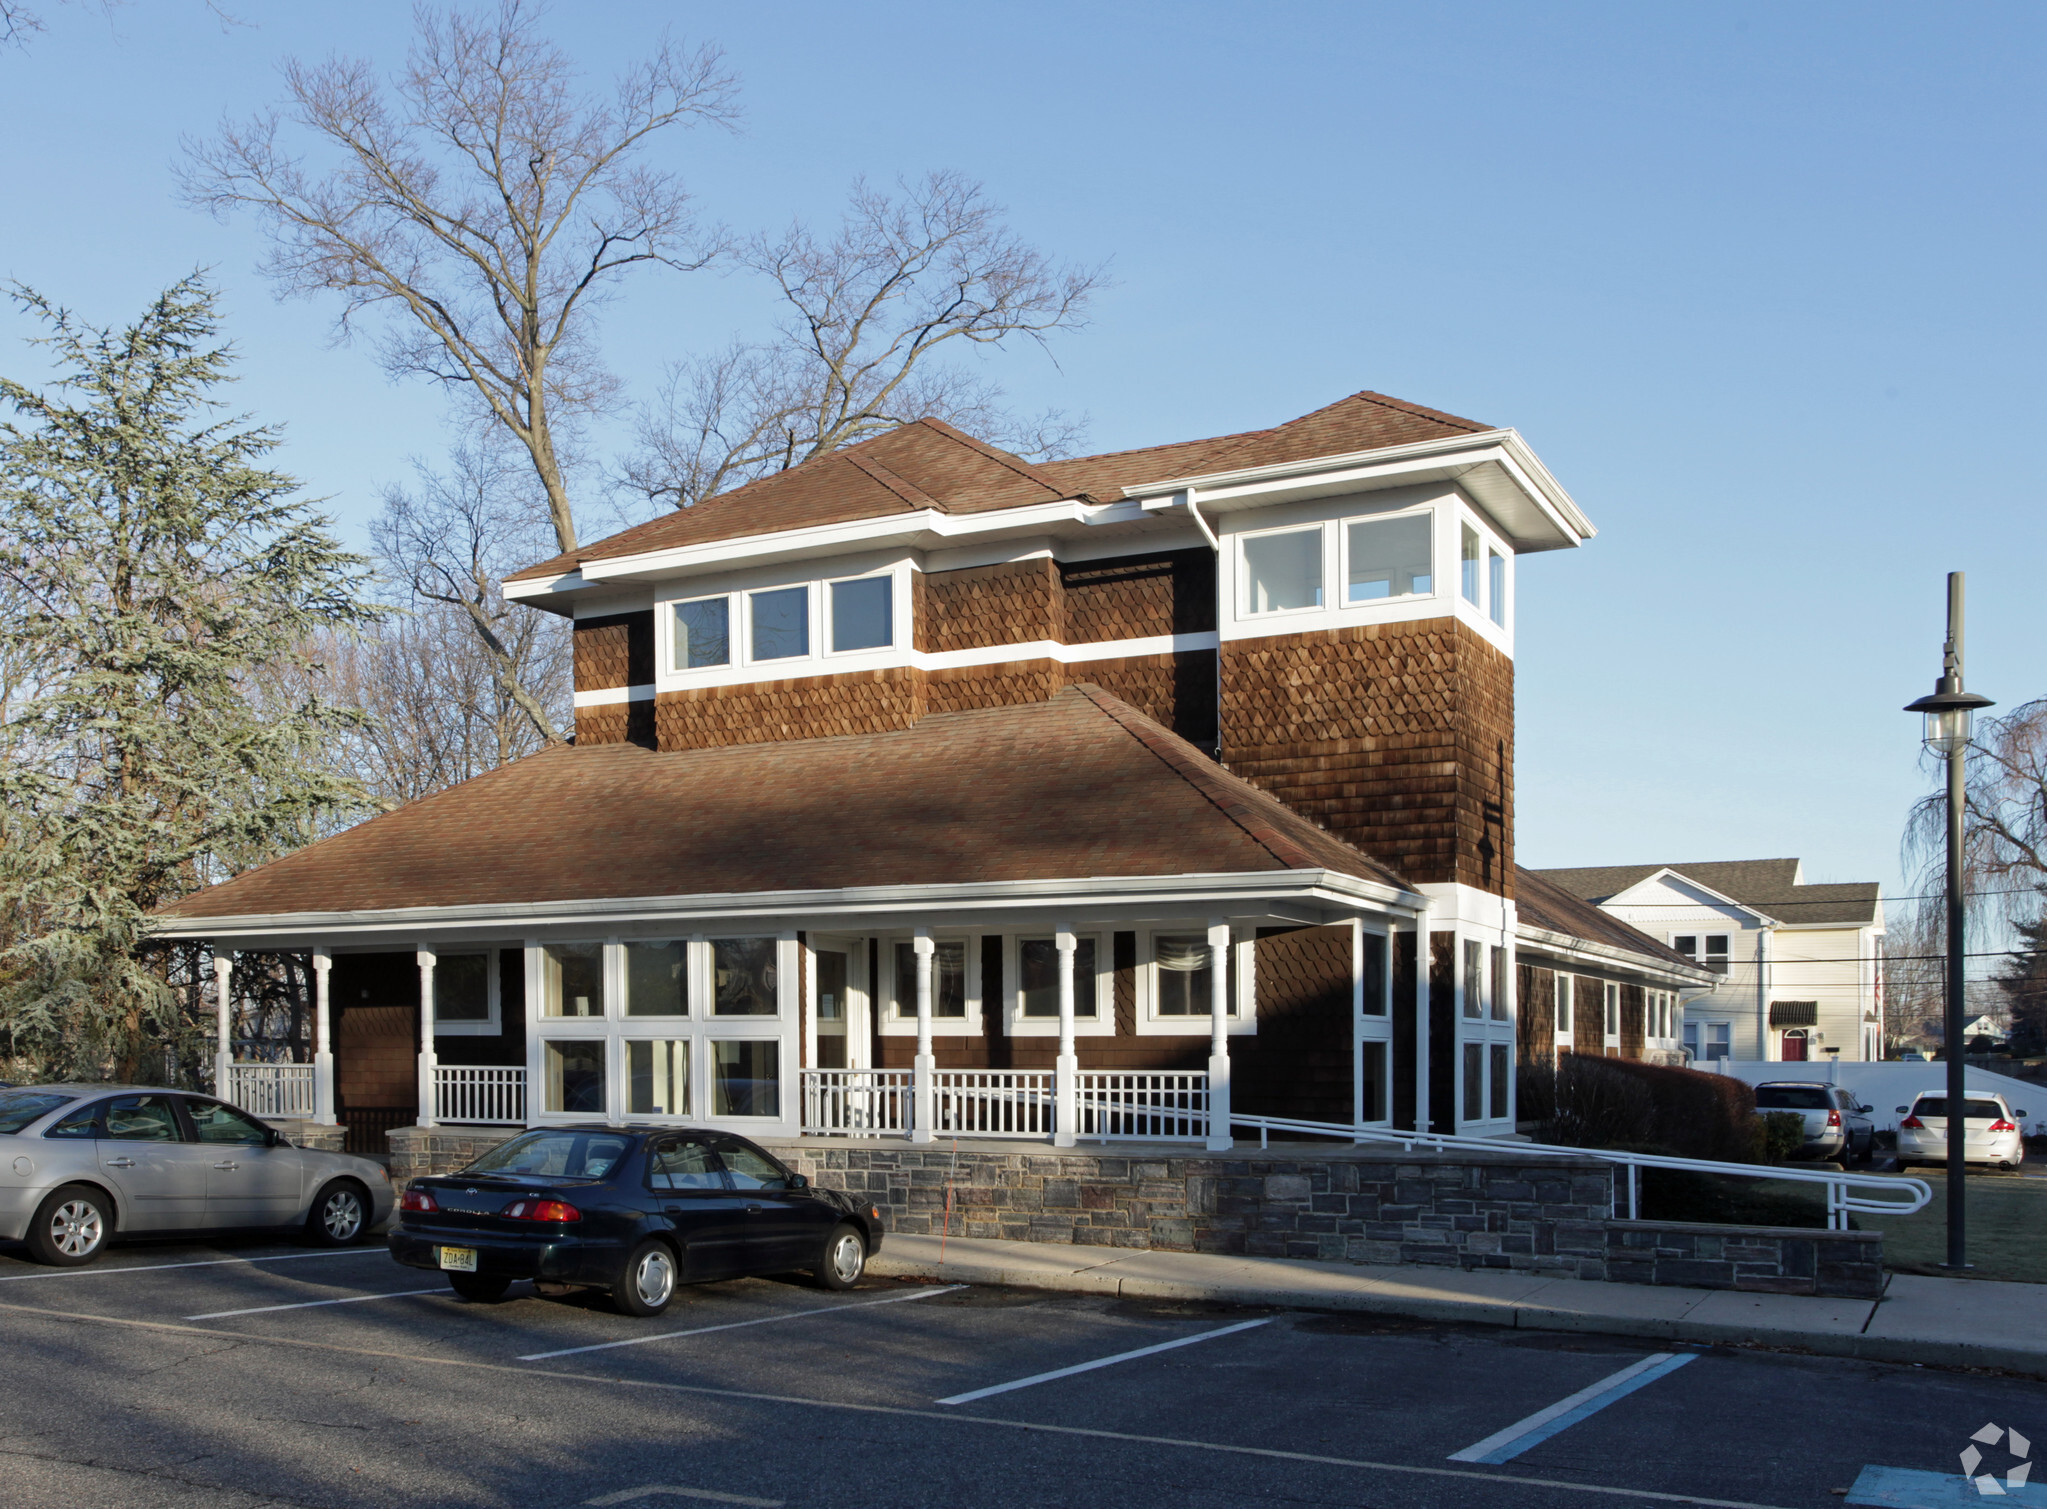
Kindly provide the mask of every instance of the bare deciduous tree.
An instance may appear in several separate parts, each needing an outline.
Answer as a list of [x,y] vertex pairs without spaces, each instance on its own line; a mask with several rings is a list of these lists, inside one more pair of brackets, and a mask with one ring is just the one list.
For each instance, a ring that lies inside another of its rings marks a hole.
[[1062,455],[1079,428],[1056,411],[1024,423],[1007,414],[999,388],[941,356],[1082,327],[1102,270],[1056,266],[1014,234],[978,183],[942,171],[890,194],[856,183],[844,223],[828,241],[799,223],[777,236],[758,236],[739,248],[739,261],[774,282],[786,315],[775,338],[672,366],[659,401],[641,417],[641,446],[620,477],[624,490],[657,504],[683,508],[758,477],[801,463],[925,415],[939,416],[1030,456]]
[[[596,358],[589,317],[628,269],[645,264],[700,268],[719,248],[720,237],[700,225],[679,179],[638,160],[648,139],[671,126],[731,120],[734,85],[713,48],[686,53],[664,44],[621,78],[608,104],[579,93],[570,59],[538,33],[536,9],[522,0],[503,0],[492,17],[421,10],[406,67],[388,89],[366,61],[288,64],[286,109],[224,126],[212,142],[188,143],[184,185],[191,199],[217,212],[254,208],[272,237],[266,270],[288,293],[340,293],[343,334],[368,310],[394,310],[380,352],[393,375],[423,375],[462,393],[523,446],[543,489],[559,550],[575,549],[577,528],[560,457],[560,429],[611,401],[615,385]],[[316,167],[283,141],[287,122],[328,152]]]
[[[1965,760],[1965,889],[1979,915],[2014,924],[2038,917],[2047,891],[2047,697],[2018,706],[2006,715],[1979,717]],[[1944,788],[1923,798],[1911,812],[1904,841],[1908,868],[1917,871],[1935,907],[1944,885],[1946,798]]]

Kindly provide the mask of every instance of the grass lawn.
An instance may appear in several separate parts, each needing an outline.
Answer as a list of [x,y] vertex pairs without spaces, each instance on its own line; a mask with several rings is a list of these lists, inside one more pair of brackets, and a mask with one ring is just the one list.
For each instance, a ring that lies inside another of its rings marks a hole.
[[[2047,1179],[1992,1173],[1979,1175],[1973,1169],[1967,1181],[1968,1199],[1967,1255],[1975,1267],[1965,1276],[2047,1284]],[[1912,1176],[1925,1179],[1935,1192],[1932,1202],[1923,1210],[1909,1217],[1858,1217],[1861,1226],[1883,1231],[1886,1267],[1897,1272],[1953,1276],[1938,1266],[1946,1258],[1946,1177],[1916,1168]]]

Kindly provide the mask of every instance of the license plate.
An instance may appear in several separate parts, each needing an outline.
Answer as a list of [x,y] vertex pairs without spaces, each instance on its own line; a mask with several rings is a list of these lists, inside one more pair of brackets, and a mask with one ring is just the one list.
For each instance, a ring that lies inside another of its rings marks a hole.
[[440,1269],[448,1271],[476,1272],[478,1264],[478,1255],[475,1249],[442,1246],[438,1250]]

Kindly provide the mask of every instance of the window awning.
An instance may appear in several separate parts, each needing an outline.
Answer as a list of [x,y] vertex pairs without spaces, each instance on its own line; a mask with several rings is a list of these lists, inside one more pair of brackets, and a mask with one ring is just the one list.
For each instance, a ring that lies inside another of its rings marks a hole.
[[1818,1002],[1814,1001],[1783,1001],[1770,1003],[1769,1022],[1772,1027],[1816,1027]]

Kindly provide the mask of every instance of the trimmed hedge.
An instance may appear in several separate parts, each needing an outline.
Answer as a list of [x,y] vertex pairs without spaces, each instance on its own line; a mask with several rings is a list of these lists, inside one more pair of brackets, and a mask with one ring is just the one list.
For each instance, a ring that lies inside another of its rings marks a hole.
[[1757,1116],[1753,1088],[1733,1077],[1632,1060],[1563,1053],[1554,1069],[1542,1064],[1522,1067],[1517,1084],[1523,1118],[1539,1121],[1539,1140],[1571,1146],[1652,1148],[1678,1156],[1726,1162],[1763,1163],[1767,1151],[1764,1122]]

